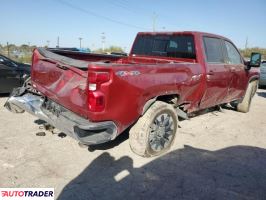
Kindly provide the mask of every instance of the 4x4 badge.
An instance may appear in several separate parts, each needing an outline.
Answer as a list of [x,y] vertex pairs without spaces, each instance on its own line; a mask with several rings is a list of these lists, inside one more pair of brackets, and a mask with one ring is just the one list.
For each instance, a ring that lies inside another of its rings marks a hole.
[[135,76],[140,75],[140,72],[138,71],[119,71],[115,73],[117,74],[115,75],[123,77],[124,76]]

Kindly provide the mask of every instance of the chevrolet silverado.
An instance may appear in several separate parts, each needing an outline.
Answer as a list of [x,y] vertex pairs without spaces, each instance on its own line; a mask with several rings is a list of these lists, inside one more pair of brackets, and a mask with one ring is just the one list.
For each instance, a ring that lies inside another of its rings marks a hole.
[[215,106],[230,103],[239,112],[249,112],[251,100],[257,88],[259,76],[259,68],[261,55],[257,53],[252,53],[250,62],[245,61],[232,41],[224,37],[207,33],[186,31],[188,32],[148,32],[138,33],[129,56],[117,55],[103,55],[90,53],[74,52],[36,48],[33,53],[31,71],[31,79],[25,82],[23,87],[15,89],[5,105],[11,112],[20,113],[26,111],[34,115],[86,145],[94,145],[112,140],[129,128],[129,140],[131,149],[137,154],[145,157],[158,155],[168,150],[173,142],[178,130],[178,118],[187,119],[191,113]]

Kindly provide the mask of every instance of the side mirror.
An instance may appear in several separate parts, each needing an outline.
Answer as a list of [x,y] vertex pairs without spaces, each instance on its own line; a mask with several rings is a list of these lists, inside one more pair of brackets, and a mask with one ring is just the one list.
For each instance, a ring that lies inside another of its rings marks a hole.
[[250,57],[249,67],[260,67],[261,63],[261,54],[259,53],[253,53],[255,52],[251,53],[251,59]]

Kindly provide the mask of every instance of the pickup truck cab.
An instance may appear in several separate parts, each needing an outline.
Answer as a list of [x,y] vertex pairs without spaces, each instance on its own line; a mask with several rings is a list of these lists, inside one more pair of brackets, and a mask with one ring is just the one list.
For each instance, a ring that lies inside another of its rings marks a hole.
[[31,73],[31,80],[27,81],[24,86],[15,90],[5,105],[10,110],[17,113],[27,111],[78,140],[81,144],[92,145],[107,142],[114,139],[126,129],[130,127],[129,137],[131,149],[136,153],[142,156],[152,156],[160,154],[169,149],[178,131],[178,117],[187,119],[190,113],[218,105],[230,103],[240,112],[248,112],[252,98],[257,88],[259,76],[260,54],[253,53],[250,62],[245,62],[235,45],[227,38],[213,34],[198,32],[145,32],[137,35],[129,56],[109,55],[102,55],[89,53],[62,51],[51,51],[41,48],[35,49],[33,53]]

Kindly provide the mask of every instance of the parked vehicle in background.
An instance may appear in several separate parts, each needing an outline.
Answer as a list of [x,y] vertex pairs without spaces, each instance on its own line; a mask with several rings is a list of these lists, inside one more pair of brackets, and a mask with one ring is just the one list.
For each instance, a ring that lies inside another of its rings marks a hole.
[[131,149],[137,154],[145,157],[158,155],[169,149],[175,138],[178,127],[178,117],[186,119],[190,113],[218,105],[230,103],[240,112],[248,112],[252,98],[256,91],[258,83],[261,55],[257,53],[252,53],[250,62],[245,62],[234,44],[227,38],[213,34],[197,32],[173,32],[165,33],[147,32],[138,34],[133,45],[131,52],[128,56],[89,54],[78,52],[56,51],[52,52],[42,48],[35,49],[33,54],[31,82],[32,87],[20,88],[9,99],[5,105],[9,110],[18,113],[26,111],[34,115],[76,139],[82,144],[91,145],[107,142],[114,139],[126,129],[131,126],[129,138]]
[[72,47],[74,48],[62,47],[57,47],[55,48],[47,48],[48,50],[53,51],[71,51],[80,52],[89,53],[92,51],[88,48],[78,48]]
[[261,64],[260,69],[260,73],[259,86],[261,87],[265,87],[266,85],[266,61],[263,61]]
[[2,55],[0,55],[0,93],[9,93],[15,88],[22,86],[22,85],[26,78],[30,76],[30,65],[28,64],[19,63],[8,58]]
[[70,48],[72,47],[56,47],[54,48],[46,48],[50,51],[61,51],[59,50],[64,51],[79,51],[79,49],[74,47]]

